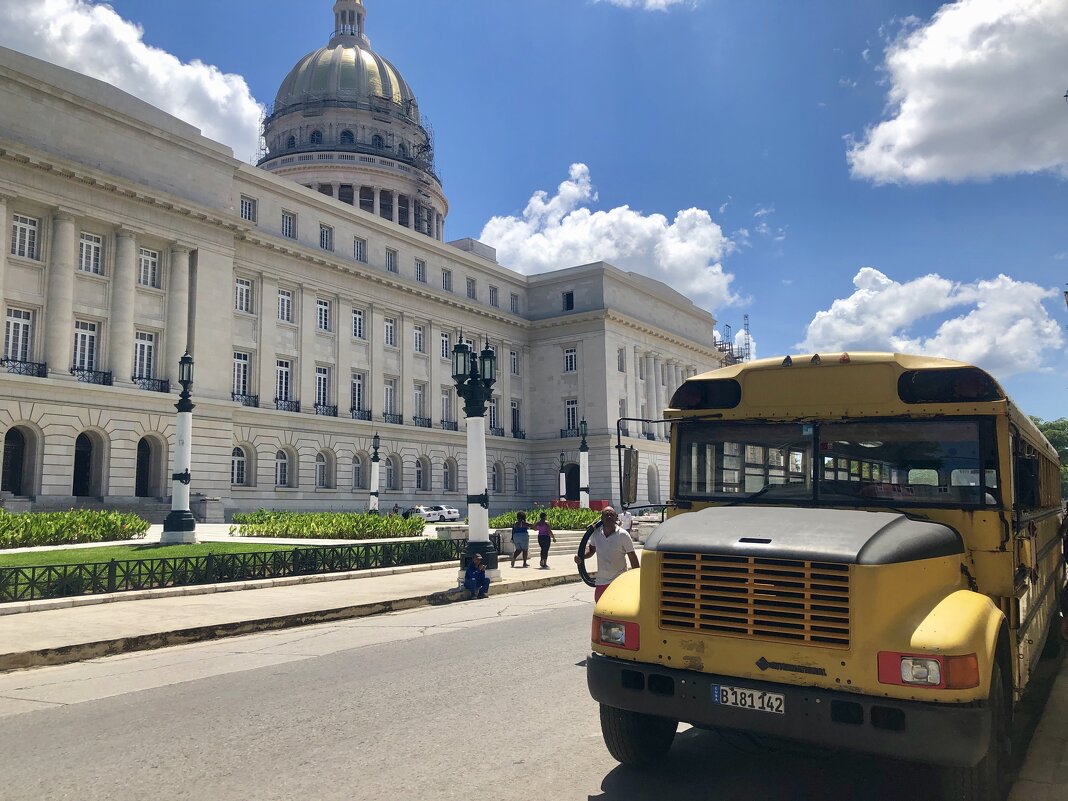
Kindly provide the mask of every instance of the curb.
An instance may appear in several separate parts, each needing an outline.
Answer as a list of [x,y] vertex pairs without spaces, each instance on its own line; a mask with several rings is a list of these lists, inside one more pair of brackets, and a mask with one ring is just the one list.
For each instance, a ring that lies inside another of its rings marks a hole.
[[[470,599],[466,590],[455,588],[425,595],[327,609],[315,610],[259,619],[193,627],[132,637],[122,637],[67,646],[12,653],[0,654],[0,673],[35,667],[60,665],[135,651],[149,650],[259,632],[279,630],[307,625],[364,617],[427,606],[437,606]],[[494,596],[582,581],[577,574],[564,575],[498,583],[490,593]]]

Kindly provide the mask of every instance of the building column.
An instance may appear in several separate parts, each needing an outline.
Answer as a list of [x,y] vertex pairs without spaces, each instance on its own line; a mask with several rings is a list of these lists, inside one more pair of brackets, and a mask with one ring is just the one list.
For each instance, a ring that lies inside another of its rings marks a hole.
[[298,373],[296,384],[296,391],[294,399],[301,402],[301,412],[314,412],[314,406],[316,402],[315,393],[316,362],[315,358],[316,350],[315,343],[317,324],[316,294],[302,283],[299,287],[300,301],[300,315]]
[[[656,410],[656,400],[654,368],[654,359],[651,353],[644,354],[646,402],[647,405],[646,414],[650,419],[656,419],[658,416]],[[650,426],[650,432],[655,432],[655,427]]]
[[165,364],[161,374],[170,380],[173,387],[178,385],[178,364],[181,357],[186,351],[188,340],[189,315],[190,271],[191,249],[185,246],[178,245],[171,248],[169,279],[167,293],[167,314]]
[[[402,311],[397,316],[397,340],[400,351],[401,373],[397,390],[397,413],[403,415],[407,422],[411,422],[416,412],[414,401],[414,323],[411,316]],[[427,399],[424,395],[424,412]]]
[[379,187],[372,187],[373,195],[373,213],[375,217],[381,217],[381,199],[380,195],[381,191]]
[[[512,391],[512,378],[510,360],[510,354],[511,348],[507,342],[503,340],[497,346],[497,378],[496,387],[499,394],[498,409],[498,427],[504,429],[506,437],[511,437],[511,402],[513,398]],[[500,492],[504,492],[503,486]]]
[[429,360],[429,384],[426,402],[428,405],[426,411],[433,427],[438,428],[441,420],[441,396],[442,392],[441,379],[441,361],[440,356],[441,340],[441,326],[431,318],[427,326],[427,345]]
[[[663,361],[660,356],[654,355],[653,359],[654,371],[654,379],[655,415],[657,418],[661,418],[663,414],[664,402],[664,385],[662,384],[663,372]],[[662,427],[659,425],[655,427],[655,432],[659,438],[663,436]]]
[[275,394],[275,380],[277,339],[276,335],[277,321],[277,295],[278,287],[274,280],[265,276],[261,282],[261,299],[259,311],[258,364],[254,369],[255,383],[250,382],[250,393],[259,395],[260,408],[273,408],[273,401]]
[[667,397],[669,401],[672,396],[681,384],[681,369],[679,363],[676,361],[672,361],[669,366],[670,371],[671,383]]
[[335,393],[339,416],[348,416],[351,405],[352,367],[352,305],[344,296],[337,295],[334,300],[336,312],[336,366]]
[[[10,251],[10,228],[8,224],[8,203],[10,198],[0,193],[0,316],[6,316],[6,305],[4,291],[4,280],[7,270],[7,258]],[[34,355],[31,350],[30,361],[34,361]]]
[[71,356],[73,337],[73,305],[74,283],[77,254],[77,243],[74,216],[61,211],[54,214],[52,220],[53,230],[51,254],[48,268],[45,347],[45,359],[52,372],[67,372],[72,365]]
[[331,188],[331,196],[335,199],[339,199],[340,195],[340,182],[333,182],[330,184]]
[[[134,331],[134,312],[136,297],[137,244],[134,233],[122,228],[117,235],[115,270],[112,282],[109,327],[109,338],[110,348],[109,363],[115,384],[126,384],[133,375]],[[154,365],[156,375],[143,377],[154,378],[164,372]]]
[[408,198],[408,223],[407,227],[413,231],[416,227],[415,223],[416,217],[416,212],[418,204],[414,197],[409,195]]
[[367,320],[368,330],[365,332],[369,340],[369,364],[367,374],[367,407],[371,412],[372,418],[381,417],[384,411],[383,397],[384,367],[384,322],[385,316],[381,308],[375,305],[369,305],[367,309]]

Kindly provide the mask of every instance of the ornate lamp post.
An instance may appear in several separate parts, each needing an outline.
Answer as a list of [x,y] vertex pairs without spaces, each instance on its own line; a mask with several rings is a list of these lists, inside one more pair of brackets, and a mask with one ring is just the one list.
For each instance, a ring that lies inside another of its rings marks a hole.
[[370,474],[369,511],[372,513],[378,513],[379,509],[379,473],[380,469],[379,464],[380,460],[379,456],[380,438],[376,431],[372,439],[372,446],[373,450],[372,454]]
[[165,521],[161,541],[165,544],[196,543],[195,528],[196,522],[189,508],[191,473],[191,452],[192,412],[195,406],[191,401],[191,389],[193,382],[193,359],[187,351],[179,361],[179,379],[182,389],[177,403],[176,442],[174,457],[174,472],[172,476],[172,509]]
[[464,402],[464,409],[467,420],[467,496],[469,527],[467,552],[461,566],[461,573],[473,553],[482,553],[490,580],[499,580],[498,555],[489,538],[488,513],[488,488],[485,416],[488,402],[492,396],[492,387],[496,379],[496,356],[489,346],[483,349],[477,359],[467,344],[460,340],[452,350],[452,375],[459,396]]
[[562,451],[559,455],[559,500],[562,502],[566,500],[566,484],[565,461],[565,455]]
[[589,449],[586,438],[587,434],[587,421],[583,418],[579,424],[579,431],[581,439],[580,446],[580,485],[579,489],[580,495],[580,508],[588,509],[590,505],[589,476]]

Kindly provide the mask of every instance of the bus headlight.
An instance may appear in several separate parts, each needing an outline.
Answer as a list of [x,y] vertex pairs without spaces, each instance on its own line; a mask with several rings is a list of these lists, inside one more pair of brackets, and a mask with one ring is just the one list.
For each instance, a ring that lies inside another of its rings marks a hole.
[[907,684],[931,685],[936,686],[941,685],[941,665],[937,659],[913,657],[902,657],[900,663],[900,672],[902,683]]
[[638,650],[640,643],[640,630],[638,624],[634,622],[623,622],[606,619],[594,616],[593,621],[592,639],[595,644],[629,650]]
[[970,689],[980,686],[977,654],[953,655],[925,655],[894,652],[878,652],[878,678],[880,683],[902,686],[922,686],[941,689]]

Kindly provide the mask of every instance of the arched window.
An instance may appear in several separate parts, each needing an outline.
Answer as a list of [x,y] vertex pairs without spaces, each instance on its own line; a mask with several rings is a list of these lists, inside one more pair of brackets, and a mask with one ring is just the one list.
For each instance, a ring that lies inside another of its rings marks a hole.
[[295,136],[290,136],[286,141],[286,149],[291,150],[295,149],[297,145],[297,141]]
[[424,463],[422,458],[416,460],[415,471],[415,487],[417,491],[424,491],[427,489],[426,485],[426,473],[424,467]]
[[231,484],[235,486],[245,486],[247,477],[246,473],[247,461],[243,448],[239,447],[234,447],[232,452],[231,467]]
[[340,135],[340,143],[343,145],[351,145],[355,144],[355,138],[353,132],[350,130],[343,130]]
[[374,134],[372,138],[372,146],[377,149],[385,149],[385,142],[382,136],[378,134]]
[[386,490],[397,490],[396,483],[396,475],[397,471],[395,466],[393,456],[386,458],[384,466]]
[[285,450],[277,450],[275,458],[275,485],[278,487],[285,487],[289,486],[289,457]]
[[490,472],[489,479],[489,490],[494,493],[498,493],[503,491],[504,485],[503,477],[504,473],[504,467],[500,462],[496,462]]
[[398,145],[397,150],[398,155],[402,157],[408,157],[408,149],[406,145],[402,143]]
[[451,459],[447,459],[443,466],[443,490],[446,492],[455,492],[457,489],[457,483],[456,479],[457,473],[457,468],[455,460]]
[[310,139],[310,143],[313,145],[321,145],[323,142],[323,135],[322,131],[316,130],[311,133]]
[[363,471],[363,460],[359,454],[353,456],[352,475],[352,486],[354,490],[362,489],[366,489]]
[[521,494],[525,492],[525,466],[521,464],[518,464],[515,469],[514,480],[514,492],[517,494]]
[[326,489],[330,487],[330,480],[329,459],[325,453],[319,452],[316,456],[315,463],[316,489]]

